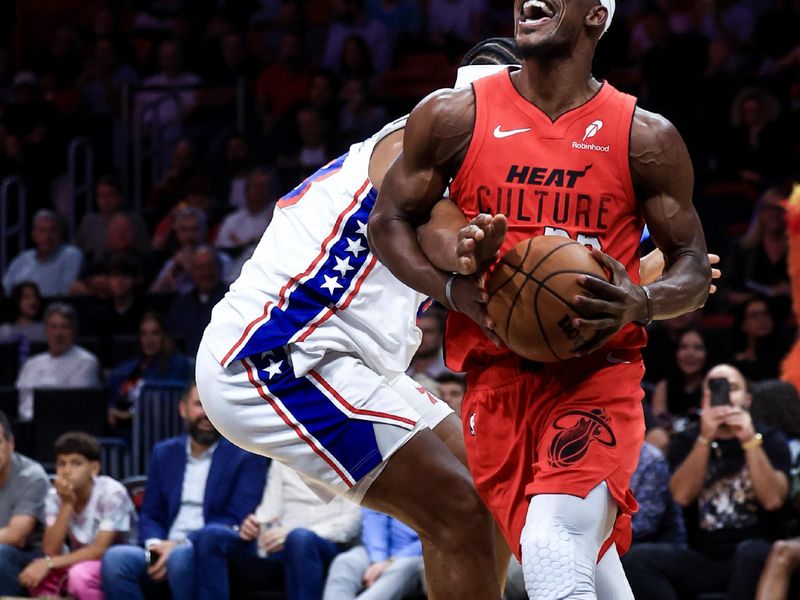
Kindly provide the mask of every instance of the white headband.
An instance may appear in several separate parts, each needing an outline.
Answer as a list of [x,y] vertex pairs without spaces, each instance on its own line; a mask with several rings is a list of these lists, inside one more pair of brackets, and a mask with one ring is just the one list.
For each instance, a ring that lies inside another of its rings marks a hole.
[[455,83],[454,88],[466,86],[479,79],[493,74],[507,68],[510,65],[501,65],[493,64],[491,65],[470,65],[459,67],[457,73],[457,79]]
[[599,0],[600,5],[607,9],[608,14],[603,33],[607,31],[610,26],[615,13],[615,0]]

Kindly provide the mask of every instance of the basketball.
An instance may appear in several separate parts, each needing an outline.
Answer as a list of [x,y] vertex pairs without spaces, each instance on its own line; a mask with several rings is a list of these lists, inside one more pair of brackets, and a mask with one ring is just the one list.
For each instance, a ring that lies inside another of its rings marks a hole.
[[586,246],[562,236],[539,236],[522,241],[504,255],[491,275],[487,289],[490,295],[487,310],[496,325],[496,333],[509,348],[523,357],[540,362],[551,362],[572,358],[575,350],[587,341],[572,324],[572,320],[580,315],[572,305],[572,298],[577,294],[587,294],[577,283],[578,275],[589,275],[608,280],[608,276]]

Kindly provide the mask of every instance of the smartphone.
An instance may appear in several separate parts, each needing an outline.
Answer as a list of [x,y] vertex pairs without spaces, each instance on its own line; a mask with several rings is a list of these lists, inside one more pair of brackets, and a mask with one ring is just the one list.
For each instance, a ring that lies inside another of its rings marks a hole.
[[724,378],[710,378],[708,382],[710,393],[710,406],[728,406],[730,403],[730,385],[728,379]]
[[154,550],[146,550],[145,552],[147,564],[151,566],[155,565],[159,558],[159,553]]

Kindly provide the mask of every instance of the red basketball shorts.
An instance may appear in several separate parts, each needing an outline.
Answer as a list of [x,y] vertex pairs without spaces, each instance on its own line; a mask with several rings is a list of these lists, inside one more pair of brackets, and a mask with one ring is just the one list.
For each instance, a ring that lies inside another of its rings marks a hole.
[[513,553],[520,559],[520,539],[531,497],[538,494],[566,494],[584,497],[603,480],[620,509],[614,529],[602,552],[614,541],[621,555],[630,545],[630,516],[638,507],[629,489],[630,479],[636,468],[644,434],[644,421],[641,401],[643,394],[640,384],[644,369],[639,350],[615,350],[611,352],[602,349],[587,357],[550,364],[538,372],[524,372],[516,358],[493,364],[486,370],[468,370],[468,388],[462,404],[463,427],[469,466],[478,490],[503,532]]

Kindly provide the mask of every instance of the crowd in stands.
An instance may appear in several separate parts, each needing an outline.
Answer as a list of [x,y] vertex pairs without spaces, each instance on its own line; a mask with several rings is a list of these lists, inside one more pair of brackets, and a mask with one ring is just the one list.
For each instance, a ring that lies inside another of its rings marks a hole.
[[[0,316],[0,426],[0,594],[67,593],[76,598],[138,598],[168,592],[177,598],[243,597],[252,589],[284,590],[290,598],[398,598],[424,595],[419,542],[403,524],[341,502],[324,503],[292,472],[231,446],[214,431],[192,391],[179,404],[188,435],[160,441],[150,455],[143,496],[99,472],[108,437],[130,449],[135,408],[144,385],[190,386],[194,355],[212,308],[238,274],[271,220],[277,199],[310,174],[411,107],[429,91],[453,84],[456,64],[467,48],[487,36],[511,35],[509,4],[498,0],[250,0],[242,2],[64,0],[29,3],[12,0],[0,4],[0,177],[18,176],[27,190],[27,243],[3,263]],[[792,385],[778,382],[781,361],[797,335],[787,264],[785,202],[791,181],[800,178],[800,6],[796,0],[630,0],[618,3],[615,20],[599,46],[594,72],[673,121],[687,142],[696,169],[695,204],[703,222],[709,250],[723,257],[720,288],[700,311],[649,326],[644,389],[648,432],[632,487],[641,508],[633,519],[633,547],[623,561],[637,599],[690,598],[715,592],[731,598],[781,598],[798,589],[800,517],[800,399]],[[96,438],[67,430],[44,452],[36,442],[35,390],[102,388],[108,403]],[[419,318],[424,340],[408,371],[423,387],[439,395],[459,414],[465,380],[445,367],[442,351],[445,313],[436,304]],[[66,177],[68,141],[79,135],[94,149],[90,208],[79,202]],[[708,377],[729,380],[729,406],[709,406]],[[511,561],[507,598],[521,597],[518,567]],[[138,143],[152,152],[136,156]]]

